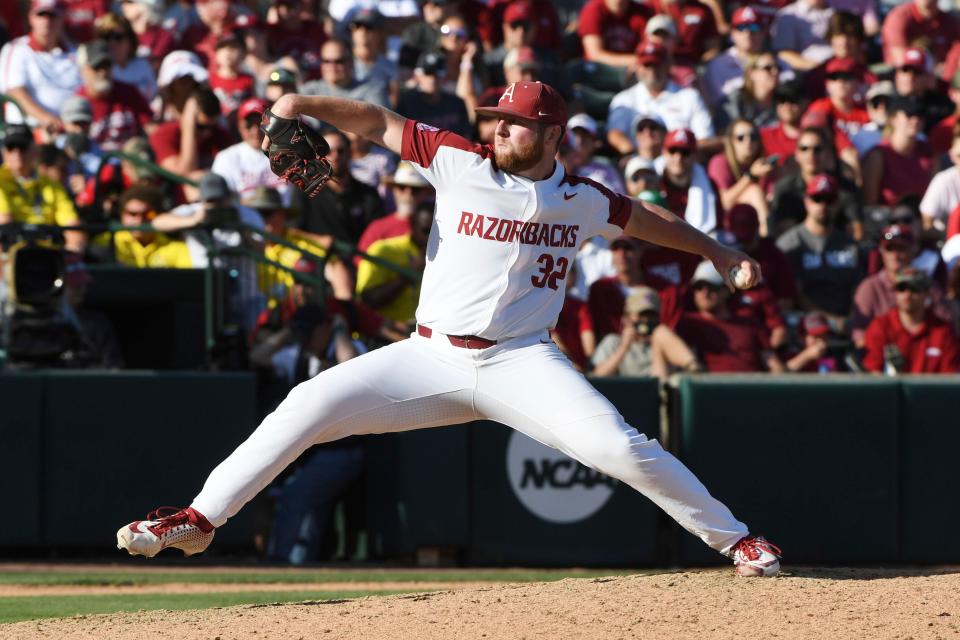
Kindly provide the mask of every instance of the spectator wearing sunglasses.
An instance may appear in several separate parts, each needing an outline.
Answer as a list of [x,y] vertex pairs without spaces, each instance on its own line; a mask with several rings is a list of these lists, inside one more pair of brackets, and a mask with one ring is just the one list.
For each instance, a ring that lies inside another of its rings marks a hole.
[[337,40],[329,40],[320,48],[320,79],[305,83],[302,88],[302,93],[310,95],[341,97],[368,102],[382,106],[388,106],[389,102],[387,85],[372,78],[362,82],[358,81],[354,75],[352,54],[349,46],[344,42]]
[[752,321],[734,315],[728,303],[731,294],[725,285],[722,277],[710,262],[704,261],[698,265],[691,281],[694,310],[683,314],[675,327],[676,334],[691,348],[707,372],[752,372],[769,371],[773,373],[784,372],[784,366],[770,346],[763,327]]
[[808,101],[802,85],[798,80],[789,80],[778,84],[774,91],[773,98],[775,104],[776,124],[760,127],[761,141],[767,154],[778,156],[777,166],[782,167],[791,160],[796,148],[796,144],[802,130],[800,123]]
[[862,158],[883,139],[888,120],[888,106],[890,101],[895,95],[894,84],[890,80],[877,81],[870,86],[866,93],[866,111],[870,121],[865,124],[852,136],[851,141]]
[[118,13],[108,13],[99,17],[94,24],[94,37],[107,43],[113,64],[112,76],[115,80],[135,86],[148,103],[156,96],[157,91],[156,72],[147,58],[138,55],[138,39],[128,20]]
[[[74,51],[64,36],[64,16],[65,6],[62,0],[33,0],[28,16],[30,30],[29,35],[19,37],[7,43],[0,51],[0,69],[4,70],[0,78],[0,90],[16,100],[25,112],[26,122],[30,127],[40,127],[43,131],[54,134],[63,128],[59,116],[60,105],[80,87],[81,79]],[[22,123],[21,112],[10,104],[5,104],[5,122],[10,123]]]
[[707,63],[704,74],[704,81],[707,99],[711,107],[715,107],[723,103],[726,98],[743,85],[745,67],[751,56],[764,52],[768,34],[769,20],[755,8],[749,5],[743,5],[732,14],[730,37],[733,45],[725,51],[717,55]]
[[[441,27],[440,51],[444,53],[446,67],[443,86],[444,90],[455,94],[464,101],[472,124],[476,121],[474,109],[478,106],[478,96],[482,94],[484,85],[480,77],[486,77],[485,65],[475,63],[481,59],[477,56],[479,49],[477,42],[472,40],[464,18],[458,15],[452,15],[447,18]],[[516,65],[518,51],[525,51],[525,62],[529,61],[528,56],[532,56],[532,47],[521,47],[509,51],[503,60],[504,75],[508,64]]]
[[866,353],[862,364],[871,372],[906,373],[960,373],[960,348],[957,338],[949,324],[935,315],[930,308],[931,294],[931,280],[922,270],[907,266],[894,275],[895,307],[874,319],[867,328],[864,339]]
[[829,174],[819,174],[811,177],[805,189],[804,204],[806,216],[802,222],[781,235],[775,243],[786,256],[797,280],[799,305],[802,310],[823,312],[838,326],[844,326],[850,313],[854,290],[864,275],[863,261],[858,245],[852,236],[837,229],[834,222],[835,208],[839,194],[837,180]]
[[780,72],[775,54],[769,52],[764,52],[750,56],[745,68],[743,86],[726,98],[720,109],[716,110],[715,125],[719,128],[726,129],[733,120],[744,119],[752,122],[758,127],[776,126],[777,118],[775,93],[779,83]]
[[633,2],[629,0],[588,0],[581,10],[578,23],[578,32],[586,60],[634,70],[638,63],[634,52],[643,39],[646,24],[654,15],[653,9],[646,4]]
[[810,103],[809,111],[826,113],[835,125],[851,138],[859,131],[862,126],[871,121],[869,115],[858,99],[858,92],[864,79],[863,70],[854,58],[840,58],[834,57],[825,66],[826,76],[825,85],[828,96]]
[[943,62],[951,45],[960,39],[960,22],[955,16],[940,9],[937,0],[911,0],[894,7],[886,16],[882,25],[881,39],[884,49],[884,61],[889,65],[900,66],[904,64],[907,52],[913,43],[919,40],[927,42],[931,53],[937,62]]
[[690,129],[700,142],[701,148],[711,149],[720,143],[714,139],[714,129],[711,115],[697,89],[681,87],[669,79],[670,60],[669,54],[664,46],[651,41],[644,41],[637,50],[638,74],[639,81],[634,85],[618,93],[610,103],[607,124],[607,140],[622,155],[634,150],[631,127],[639,114],[655,114],[661,118],[668,129]]
[[839,228],[848,229],[856,238],[862,234],[862,192],[852,180],[841,174],[836,152],[827,130],[819,127],[802,128],[792,155],[793,170],[785,169],[786,173],[774,185],[768,224],[769,234],[775,238],[791,227],[804,221],[807,216],[806,198],[809,186],[815,175],[830,174],[838,189],[837,200],[830,208],[837,213],[830,218]]
[[[927,273],[922,267],[914,264],[919,252],[919,242],[910,226],[903,224],[892,224],[883,229],[878,249],[883,267],[876,273],[865,278],[857,288],[854,298],[854,307],[851,321],[852,337],[856,346],[862,347],[866,328],[874,318],[884,314],[896,305],[895,286],[896,275],[903,269],[911,266]],[[949,311],[944,302],[944,295],[942,289],[931,281],[930,291],[931,299],[931,306],[936,314],[943,319],[949,319]]]
[[830,20],[835,10],[827,0],[798,0],[778,10],[771,30],[772,38],[772,47],[791,68],[800,71],[810,70],[831,57],[832,53],[826,37]]
[[713,156],[708,163],[707,172],[717,190],[723,210],[728,210],[736,204],[748,204],[759,214],[761,235],[767,236],[767,220],[769,212],[766,194],[772,189],[774,164],[765,154],[757,129],[751,121],[744,119],[736,119],[729,126],[724,141],[724,152]]
[[889,106],[889,136],[868,153],[864,160],[863,167],[864,200],[866,205],[882,205],[893,206],[905,196],[912,194],[919,196],[923,194],[932,177],[933,165],[929,144],[918,137],[922,134],[924,110],[918,99],[907,97],[896,97]]

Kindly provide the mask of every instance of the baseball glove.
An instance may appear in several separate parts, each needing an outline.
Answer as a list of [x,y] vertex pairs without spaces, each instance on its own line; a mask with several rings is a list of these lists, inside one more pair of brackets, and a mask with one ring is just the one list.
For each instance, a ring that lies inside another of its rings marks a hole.
[[265,152],[270,162],[271,169],[277,176],[292,183],[310,197],[315,197],[332,177],[332,166],[325,157],[330,151],[329,145],[319,133],[298,118],[285,118],[274,115],[269,108],[264,111],[260,128],[270,139],[269,147]]

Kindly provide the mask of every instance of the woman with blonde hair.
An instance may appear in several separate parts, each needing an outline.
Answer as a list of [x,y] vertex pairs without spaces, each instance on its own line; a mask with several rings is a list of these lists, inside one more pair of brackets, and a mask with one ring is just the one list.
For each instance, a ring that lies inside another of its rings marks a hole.
[[113,62],[112,77],[116,80],[135,86],[149,103],[156,96],[157,90],[156,75],[148,60],[137,55],[138,39],[129,21],[120,14],[108,13],[98,17],[94,24],[94,38],[103,40],[107,43]]
[[778,157],[764,157],[764,150],[757,128],[752,122],[741,118],[733,121],[729,126],[723,141],[724,153],[713,156],[708,164],[707,173],[716,186],[723,209],[727,210],[740,203],[752,205],[757,211],[760,223],[760,235],[767,236],[767,221],[769,210],[767,195],[772,184],[772,174]]
[[761,52],[749,56],[744,69],[744,82],[742,88],[735,91],[725,100],[717,114],[716,126],[721,131],[729,123],[738,118],[751,121],[759,128],[778,124],[774,92],[779,83],[780,71],[775,54],[771,52]]

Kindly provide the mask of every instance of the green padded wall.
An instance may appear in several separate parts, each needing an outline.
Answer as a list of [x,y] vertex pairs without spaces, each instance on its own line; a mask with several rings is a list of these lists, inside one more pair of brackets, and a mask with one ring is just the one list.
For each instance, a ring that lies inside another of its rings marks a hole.
[[960,548],[957,544],[957,533],[960,529],[960,425],[960,376],[903,376],[901,387],[902,398],[901,465],[902,489],[902,561],[909,563],[960,563]]
[[[898,427],[900,400],[898,381],[878,377],[822,376],[692,376],[681,381],[680,419],[681,457],[714,495],[728,505],[739,519],[783,548],[785,561],[792,563],[860,563],[897,561],[899,541],[899,448]],[[727,561],[689,534],[681,535],[680,562],[693,565]]]

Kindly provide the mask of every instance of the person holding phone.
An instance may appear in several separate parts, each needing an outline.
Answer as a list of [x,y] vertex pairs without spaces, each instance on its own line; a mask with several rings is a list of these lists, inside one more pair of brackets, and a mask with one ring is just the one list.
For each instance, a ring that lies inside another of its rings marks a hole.
[[747,119],[735,119],[729,126],[723,141],[724,153],[713,156],[707,166],[707,172],[718,190],[720,201],[725,211],[737,204],[749,204],[757,211],[760,222],[760,234],[767,236],[767,221],[769,210],[767,196],[772,187],[774,170],[779,156],[765,156],[762,142],[756,126]]

